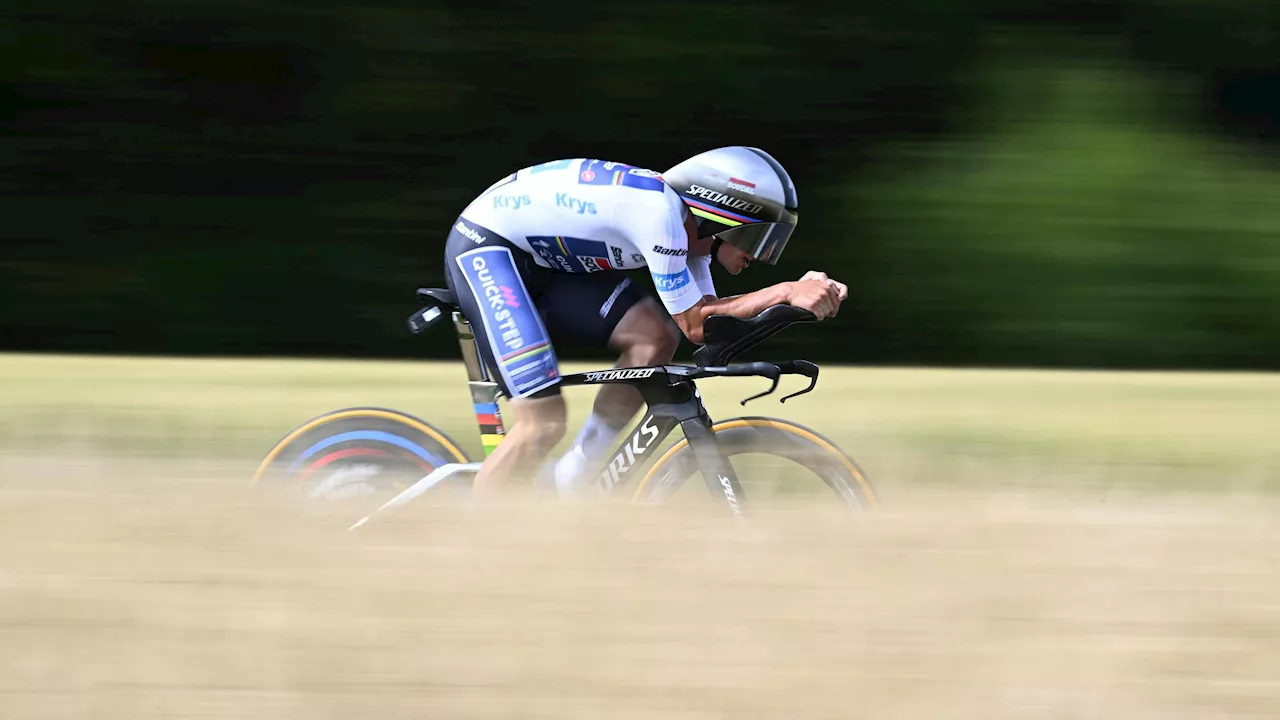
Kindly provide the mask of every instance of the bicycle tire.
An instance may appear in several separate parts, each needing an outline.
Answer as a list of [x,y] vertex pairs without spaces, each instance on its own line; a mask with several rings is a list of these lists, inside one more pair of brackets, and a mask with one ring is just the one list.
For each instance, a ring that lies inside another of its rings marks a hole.
[[256,489],[271,484],[314,498],[339,499],[345,494],[386,495],[396,493],[443,464],[471,462],[466,453],[444,433],[419,418],[399,411],[376,407],[352,407],[333,411],[313,418],[295,428],[274,445],[258,466],[251,483]]
[[[862,512],[878,507],[878,498],[864,472],[851,457],[824,436],[802,425],[775,418],[753,416],[728,419],[713,424],[712,429],[721,452],[732,463],[734,456],[752,454],[774,455],[799,464],[821,479],[834,494],[853,512]],[[691,478],[700,478],[698,464],[686,439],[681,439],[662,455],[640,481],[633,495],[633,502],[660,503]]]

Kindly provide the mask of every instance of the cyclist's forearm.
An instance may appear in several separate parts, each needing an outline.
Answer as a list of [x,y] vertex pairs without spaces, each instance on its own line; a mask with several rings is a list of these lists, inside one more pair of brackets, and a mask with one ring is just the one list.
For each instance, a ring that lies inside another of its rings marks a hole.
[[713,315],[727,315],[743,318],[753,317],[766,309],[775,305],[788,303],[791,296],[791,282],[785,282],[746,294],[712,300],[703,304],[700,309],[703,318]]
[[672,316],[688,340],[700,345],[704,342],[703,325],[706,318],[712,315],[727,315],[743,318],[753,317],[766,309],[775,305],[789,303],[792,295],[792,282],[786,282],[753,292],[728,298],[715,298],[708,295],[692,307]]

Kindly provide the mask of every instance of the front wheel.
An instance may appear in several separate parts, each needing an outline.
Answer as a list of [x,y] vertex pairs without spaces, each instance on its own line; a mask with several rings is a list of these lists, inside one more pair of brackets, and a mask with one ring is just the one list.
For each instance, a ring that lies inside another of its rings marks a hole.
[[[712,429],[721,453],[733,466],[748,501],[810,499],[815,493],[830,499],[832,493],[850,511],[863,511],[877,506],[877,498],[865,475],[855,462],[828,439],[803,426],[783,420],[764,417],[742,417],[714,423]],[[702,487],[699,466],[686,438],[682,439],[661,456],[640,482],[633,497],[635,502],[654,503],[670,501],[685,485]]]

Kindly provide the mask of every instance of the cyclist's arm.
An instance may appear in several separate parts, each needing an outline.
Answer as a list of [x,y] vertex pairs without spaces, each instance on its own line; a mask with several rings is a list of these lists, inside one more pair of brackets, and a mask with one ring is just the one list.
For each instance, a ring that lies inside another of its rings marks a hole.
[[687,338],[696,344],[703,344],[703,324],[706,317],[715,314],[726,314],[744,318],[753,317],[769,307],[791,301],[793,283],[786,282],[733,298],[717,299],[710,275],[711,257],[688,257],[689,239],[695,236],[696,228],[692,217],[678,195],[667,188],[666,194],[670,212],[654,211],[653,206],[636,206],[620,203],[616,210],[620,226],[629,229],[633,243],[644,255],[661,302]]
[[[688,257],[688,268],[703,297],[691,307],[672,316],[687,338],[698,345],[703,343],[703,323],[708,316],[718,314],[747,318],[754,316],[771,306],[789,301],[791,297],[789,282],[751,293],[724,298],[717,297],[711,274],[712,257],[708,255]],[[686,219],[688,234],[693,235],[692,217]]]
[[712,257],[708,255],[699,256],[689,256],[687,266],[699,292],[705,298],[715,299],[717,294],[711,274]]
[[750,318],[775,305],[789,303],[792,291],[793,282],[784,282],[749,293],[728,298],[717,298],[706,296],[688,309],[673,315],[675,321],[685,336],[692,342],[700,345],[704,343],[703,326],[706,318],[712,315],[728,315],[741,318]]

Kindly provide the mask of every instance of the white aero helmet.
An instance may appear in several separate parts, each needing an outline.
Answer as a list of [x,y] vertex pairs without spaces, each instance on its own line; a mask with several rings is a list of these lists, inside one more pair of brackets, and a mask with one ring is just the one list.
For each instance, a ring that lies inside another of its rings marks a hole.
[[662,174],[663,180],[679,194],[697,218],[698,237],[712,235],[765,263],[776,264],[797,223],[797,195],[790,176],[777,160],[763,150],[741,146],[729,146],[703,152],[676,165]]

